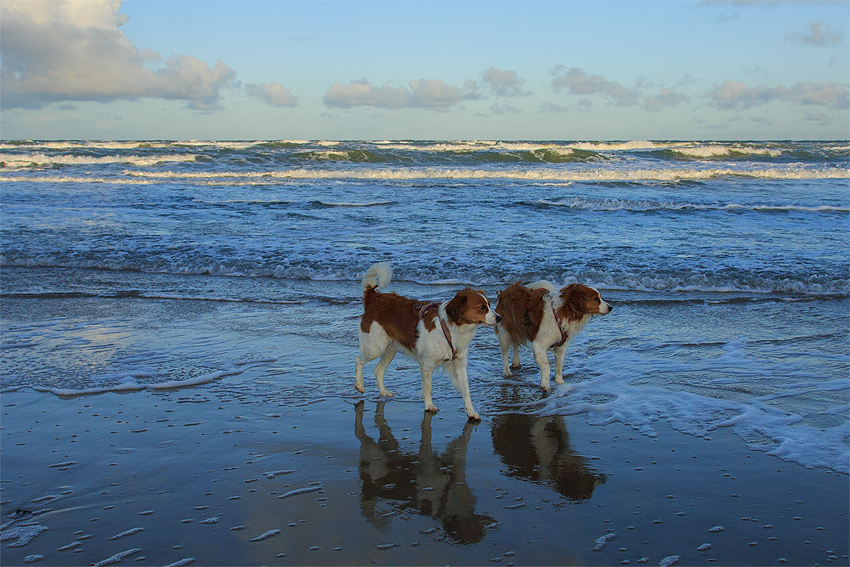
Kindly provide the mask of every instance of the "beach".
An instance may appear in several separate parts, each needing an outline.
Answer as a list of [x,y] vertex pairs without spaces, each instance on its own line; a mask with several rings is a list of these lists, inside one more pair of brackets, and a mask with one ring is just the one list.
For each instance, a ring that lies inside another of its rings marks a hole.
[[[214,141],[0,141],[0,181],[3,185],[0,262],[0,471],[3,565],[324,565],[848,565],[850,522],[850,296],[848,150],[846,142]],[[593,318],[568,347],[562,384],[545,393],[529,348],[521,352],[522,368],[506,379],[494,329],[479,327],[469,351],[469,384],[480,423],[468,423],[460,396],[442,373],[434,376],[435,416],[424,412],[418,362],[399,354],[385,374],[392,398],[379,397],[372,362],[364,368],[365,394],[354,390],[363,273],[375,262],[389,262],[394,276],[384,290],[429,303],[448,300],[466,286],[481,291],[493,302],[508,284],[546,279],[558,288],[575,282],[595,287],[613,311]]]
[[[619,422],[591,426],[584,415],[546,415],[505,410],[505,406],[547,398],[535,386],[536,367],[527,363],[515,381],[471,375],[472,397],[482,415],[481,423],[468,422],[459,396],[442,376],[435,380],[437,415],[423,412],[415,364],[399,356],[386,375],[396,398],[380,399],[369,371],[365,397],[353,390],[353,337],[334,342],[290,334],[264,334],[264,324],[244,325],[251,315],[265,321],[283,309],[179,300],[61,298],[41,303],[50,308],[29,323],[47,336],[48,323],[72,326],[77,315],[100,313],[92,327],[114,324],[116,308],[133,316],[132,330],[123,328],[123,344],[148,341],[152,326],[186,358],[193,356],[187,349],[214,334],[219,349],[244,351],[230,369],[195,385],[110,391],[69,396],[19,387],[2,393],[2,469],[3,565],[106,565],[119,559],[122,564],[159,565],[610,565],[817,565],[848,563],[848,475],[827,468],[802,466],[750,448],[727,426],[700,437],[682,433],[659,421],[651,437]],[[489,329],[479,331],[472,368],[488,353],[494,370],[500,366],[496,341]],[[28,298],[3,301],[5,326],[17,324],[15,304],[33,314]],[[157,345],[146,342],[139,349],[154,351]]]
[[[739,439],[721,430],[709,441],[665,429],[653,440],[621,425],[591,427],[580,418],[486,417],[478,424],[468,423],[462,412],[447,410],[432,416],[411,402],[324,400],[284,409],[277,400],[236,398],[221,384],[210,389],[57,399],[51,395],[22,392],[3,395],[3,531],[19,528],[20,537],[4,541],[3,565],[22,565],[36,557],[45,565],[90,565],[132,551],[121,563],[156,565],[186,564],[209,565],[573,565],[658,564],[678,555],[680,565],[801,565],[848,564],[848,476],[781,462],[776,458],[747,450]],[[18,509],[28,513],[10,526],[10,518]]]

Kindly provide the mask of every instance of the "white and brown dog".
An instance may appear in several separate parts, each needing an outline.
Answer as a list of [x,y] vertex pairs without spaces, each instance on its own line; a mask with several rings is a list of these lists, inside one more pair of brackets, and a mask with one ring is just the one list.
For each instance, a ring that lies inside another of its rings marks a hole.
[[457,293],[453,299],[440,303],[425,303],[393,293],[379,293],[376,288],[385,286],[391,281],[392,271],[387,263],[374,264],[365,274],[362,281],[364,310],[360,323],[360,354],[356,359],[356,390],[364,393],[363,370],[365,363],[381,357],[374,371],[381,396],[393,396],[392,392],[385,388],[383,378],[386,369],[398,351],[402,350],[419,363],[426,411],[438,412],[432,400],[432,374],[440,366],[452,378],[455,388],[461,393],[468,418],[476,420],[481,419],[472,404],[468,383],[467,368],[469,347],[479,324],[494,326],[501,318],[493,310],[484,292],[467,288]]
[[550,392],[549,378],[550,368],[546,351],[553,350],[555,357],[555,382],[563,385],[563,366],[566,349],[571,340],[575,338],[594,315],[606,315],[613,308],[602,299],[597,289],[580,284],[571,284],[559,290],[546,281],[539,281],[527,287],[516,283],[499,293],[496,311],[503,318],[496,328],[502,354],[504,376],[513,376],[508,363],[509,349],[513,348],[513,367],[520,367],[518,347],[530,342],[541,373],[540,387],[545,391]]

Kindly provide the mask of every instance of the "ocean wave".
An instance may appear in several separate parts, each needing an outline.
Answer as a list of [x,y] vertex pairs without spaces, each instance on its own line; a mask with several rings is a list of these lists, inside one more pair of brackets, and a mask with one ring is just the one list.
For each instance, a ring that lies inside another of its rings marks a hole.
[[672,147],[665,150],[671,154],[696,159],[706,159],[727,158],[734,157],[743,158],[755,156],[768,157],[779,157],[786,151],[780,148],[764,147],[757,147],[735,144],[737,145],[702,145],[683,147]]
[[[789,165],[766,168],[678,168],[628,169],[618,168],[568,169],[553,167],[513,168],[441,168],[433,167],[329,169],[309,169],[301,168],[261,171],[158,171],[124,170],[121,177],[69,175],[1,175],[0,182],[57,183],[111,183],[115,184],[167,182],[174,181],[221,184],[229,182],[258,185],[277,183],[281,180],[363,180],[408,181],[435,180],[497,180],[547,182],[659,182],[705,181],[728,177],[774,180],[850,179],[850,168],[829,166],[821,167],[806,167]],[[185,161],[182,156],[173,156],[173,161]],[[112,163],[122,163],[117,159]]]
[[538,200],[536,204],[545,206],[597,211],[637,211],[641,212],[662,211],[743,211],[766,212],[787,212],[791,211],[831,213],[836,212],[850,212],[850,206],[838,206],[766,205],[745,205],[732,203],[726,204],[676,203],[660,203],[652,201],[633,201],[620,199],[594,200],[575,198],[560,201]]
[[[285,162],[348,165],[371,164],[412,165],[423,166],[443,164],[460,166],[469,163],[481,163],[495,166],[508,164],[578,164],[614,161],[627,164],[648,161],[724,163],[831,163],[838,166],[850,160],[846,142],[712,142],[690,141],[496,141],[480,140],[458,141],[344,141],[272,140],[225,141],[182,140],[178,141],[58,141],[54,142],[16,141],[0,143],[0,154],[7,167],[18,168],[44,167],[50,165],[89,165],[124,160],[135,167],[143,167],[171,161],[209,161],[222,164],[241,162],[252,164]],[[186,157],[173,158],[182,152]]]
[[[665,275],[656,273],[587,271],[564,271],[559,266],[557,274],[543,266],[514,266],[510,272],[492,267],[470,266],[456,268],[452,273],[395,262],[394,281],[414,283],[419,285],[501,287],[520,281],[547,279],[560,286],[572,283],[582,283],[605,291],[632,292],[657,295],[661,293],[686,295],[694,293],[727,296],[738,294],[765,296],[773,294],[846,297],[850,294],[850,278],[839,276],[781,274],[767,276],[741,270],[724,274],[682,272]],[[196,261],[164,257],[106,258],[79,259],[45,254],[27,255],[7,252],[0,256],[0,268],[37,268],[88,269],[109,272],[133,272],[145,274],[198,275],[226,278],[269,278],[285,280],[347,281],[360,282],[364,266],[358,258],[340,262],[324,258],[288,264],[240,261],[234,262],[211,259]],[[298,303],[300,299],[275,297],[273,293],[266,298],[235,298],[227,295],[181,294],[148,291],[142,292],[126,291],[127,296],[160,299],[181,299],[225,302]],[[27,288],[22,290],[3,290],[3,296],[59,293],[55,291]],[[323,301],[323,297],[309,299]]]
[[0,167],[12,169],[56,167],[63,166],[124,164],[142,167],[146,167],[169,163],[179,163],[196,162],[197,155],[152,154],[154,155],[77,155],[73,154],[51,155],[41,154],[0,154]]
[[389,205],[393,204],[393,201],[381,201],[359,202],[341,202],[319,201],[314,201],[314,203],[324,207],[371,207]]

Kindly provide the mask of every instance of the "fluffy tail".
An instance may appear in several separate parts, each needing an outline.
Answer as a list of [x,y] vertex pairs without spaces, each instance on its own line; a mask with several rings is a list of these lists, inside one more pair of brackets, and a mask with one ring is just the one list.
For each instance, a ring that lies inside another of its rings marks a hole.
[[535,290],[544,289],[548,292],[551,292],[555,290],[555,287],[549,282],[545,280],[540,280],[530,284],[527,287]]
[[391,266],[387,263],[376,263],[367,270],[363,277],[362,282],[363,291],[376,288],[384,288],[390,283],[392,276],[392,271]]

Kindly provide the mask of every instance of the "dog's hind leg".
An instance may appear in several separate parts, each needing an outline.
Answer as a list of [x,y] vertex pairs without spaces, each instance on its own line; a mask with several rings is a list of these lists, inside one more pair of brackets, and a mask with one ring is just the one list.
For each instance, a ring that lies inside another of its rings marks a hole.
[[388,348],[388,350],[383,353],[375,369],[375,374],[379,391],[382,396],[390,397],[394,395],[393,393],[385,388],[383,379],[385,371],[392,361],[398,350],[398,346],[393,345]]
[[500,334],[499,337],[499,341],[502,354],[503,370],[503,375],[506,377],[511,377],[512,373],[508,362],[509,358],[509,354],[510,346],[509,341]]
[[356,372],[355,388],[358,392],[362,393],[366,392],[365,391],[363,376],[363,367],[367,361],[364,356],[358,355],[355,360]]

